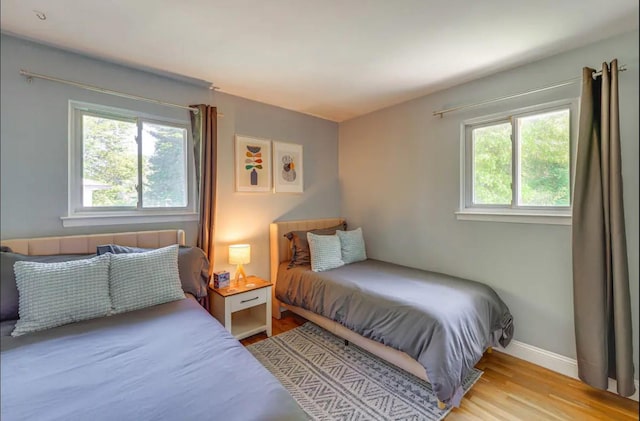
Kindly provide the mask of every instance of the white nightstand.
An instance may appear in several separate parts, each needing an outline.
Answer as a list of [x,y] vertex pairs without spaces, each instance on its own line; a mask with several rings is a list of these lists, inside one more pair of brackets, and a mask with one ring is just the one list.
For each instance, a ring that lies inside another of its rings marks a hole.
[[242,339],[261,332],[266,332],[267,336],[271,336],[272,332],[271,305],[271,283],[255,276],[249,276],[246,281],[241,281],[236,285],[232,282],[231,287],[221,288],[209,288],[209,295],[211,314],[237,339]]

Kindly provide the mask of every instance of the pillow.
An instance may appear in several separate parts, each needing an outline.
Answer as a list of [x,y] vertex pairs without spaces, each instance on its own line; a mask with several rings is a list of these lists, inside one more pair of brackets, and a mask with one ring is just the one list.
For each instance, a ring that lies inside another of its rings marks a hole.
[[75,322],[110,315],[111,303],[109,295],[109,273],[110,255],[81,260],[53,263],[44,263],[25,261],[17,261],[14,266],[16,282],[19,293],[19,318],[11,336],[17,336]]
[[341,258],[341,249],[340,240],[337,235],[319,235],[309,232],[307,236],[310,249],[311,259],[311,267],[312,271],[317,272],[325,271],[343,266],[344,262]]
[[17,320],[7,320],[0,322],[0,337],[4,337],[11,336],[12,331],[15,329],[15,325],[17,322]]
[[18,261],[28,261],[46,263],[62,262],[75,260],[88,259],[96,255],[50,255],[46,256],[34,255],[26,255],[10,252],[10,249],[5,248],[8,252],[4,251],[0,252],[0,321],[10,320],[14,320],[18,319],[19,300],[14,269],[14,264]]
[[[206,297],[208,293],[207,288],[209,281],[209,262],[203,250],[197,247],[180,246],[178,253],[178,265],[179,275],[183,291],[191,294],[198,298]],[[107,245],[101,245],[97,247],[97,254],[101,255],[109,252],[114,254],[129,253],[139,253],[154,250],[150,249],[123,246],[112,244]]]
[[123,246],[115,244],[109,244],[107,245],[98,245],[96,251],[97,255],[102,255],[108,253],[116,254],[131,253],[140,253],[153,250],[154,249]]
[[348,225],[344,222],[332,227],[321,229],[316,229],[304,231],[292,231],[283,235],[291,241],[292,255],[290,263],[288,267],[291,268],[296,266],[311,265],[311,259],[308,240],[307,239],[307,233],[311,232],[317,235],[334,235],[337,230],[346,230]]
[[336,233],[340,240],[342,259],[346,265],[347,264],[362,261],[367,259],[362,231],[361,227],[351,231],[337,231]]
[[109,285],[114,314],[135,310],[185,298],[180,281],[177,261],[178,257],[178,244],[140,253],[116,254],[108,254],[111,258],[111,267],[109,277]]

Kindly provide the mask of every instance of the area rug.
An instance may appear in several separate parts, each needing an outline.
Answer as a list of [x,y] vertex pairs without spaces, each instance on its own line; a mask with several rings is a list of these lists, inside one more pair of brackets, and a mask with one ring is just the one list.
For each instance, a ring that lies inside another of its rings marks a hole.
[[[248,350],[278,379],[313,420],[442,420],[452,408],[441,410],[437,407],[437,399],[430,384],[394,366],[353,344],[345,345],[344,340],[309,322],[297,328],[248,346]],[[482,376],[482,371],[474,369],[462,385],[465,392]]]

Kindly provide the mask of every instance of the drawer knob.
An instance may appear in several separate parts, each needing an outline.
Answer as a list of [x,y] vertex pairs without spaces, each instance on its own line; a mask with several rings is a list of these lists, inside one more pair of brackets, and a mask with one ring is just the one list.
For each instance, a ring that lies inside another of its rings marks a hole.
[[256,300],[260,297],[255,297],[250,299],[244,300],[242,300],[241,303],[244,303]]

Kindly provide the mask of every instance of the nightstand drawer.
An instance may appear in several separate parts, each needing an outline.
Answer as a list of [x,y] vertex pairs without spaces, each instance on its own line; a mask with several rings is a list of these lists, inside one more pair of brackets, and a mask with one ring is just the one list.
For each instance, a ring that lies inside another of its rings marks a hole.
[[254,290],[232,296],[228,298],[229,303],[231,308],[231,312],[235,312],[240,310],[258,305],[267,302],[267,292],[268,288],[262,288],[260,289]]

